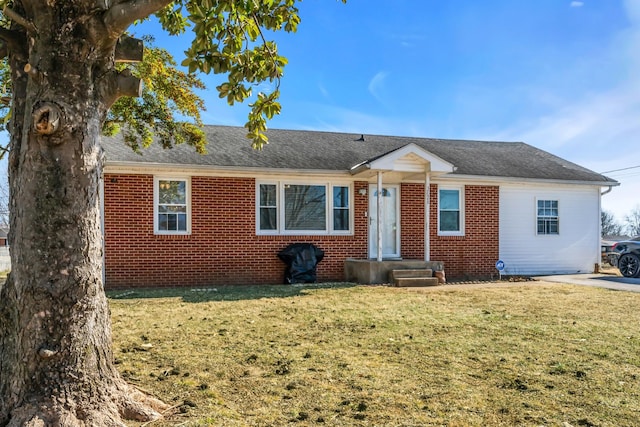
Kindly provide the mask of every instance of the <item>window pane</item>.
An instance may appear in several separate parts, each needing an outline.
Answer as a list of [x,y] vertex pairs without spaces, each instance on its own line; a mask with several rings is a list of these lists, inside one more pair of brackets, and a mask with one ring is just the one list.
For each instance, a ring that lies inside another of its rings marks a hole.
[[276,196],[277,192],[276,189],[276,185],[268,184],[260,184],[260,206],[276,207]]
[[349,209],[334,209],[334,224],[333,228],[337,231],[349,231]]
[[186,204],[186,181],[182,180],[168,181],[170,180],[161,180],[158,182],[159,190],[159,204]]
[[186,206],[175,206],[159,205],[158,210],[159,213],[186,213]]
[[309,185],[285,185],[284,193],[285,203],[285,230],[326,230],[326,187],[317,185],[313,186]]
[[158,229],[162,231],[167,231],[168,229],[168,222],[167,215],[163,214],[159,214],[158,217]]
[[460,213],[456,211],[440,211],[440,231],[460,231]]
[[167,215],[167,229],[171,231],[175,231],[177,228],[177,220],[176,215]]
[[349,194],[348,187],[333,187],[333,204],[334,208],[349,208],[349,203],[348,196]]
[[177,230],[180,231],[186,231],[187,229],[187,215],[185,214],[181,214],[177,215]]
[[260,208],[260,230],[277,230],[277,208]]
[[460,210],[459,201],[459,190],[440,190],[440,210]]

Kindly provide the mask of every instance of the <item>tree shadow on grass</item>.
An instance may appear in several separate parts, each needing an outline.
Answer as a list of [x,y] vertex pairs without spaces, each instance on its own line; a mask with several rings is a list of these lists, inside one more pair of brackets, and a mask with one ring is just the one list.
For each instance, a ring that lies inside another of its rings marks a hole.
[[310,290],[323,289],[358,287],[359,284],[344,282],[336,283],[320,283],[285,285],[227,285],[215,287],[184,287],[162,288],[149,288],[113,290],[106,291],[107,297],[114,300],[157,298],[179,298],[185,302],[235,301],[268,298],[283,298],[306,295]]

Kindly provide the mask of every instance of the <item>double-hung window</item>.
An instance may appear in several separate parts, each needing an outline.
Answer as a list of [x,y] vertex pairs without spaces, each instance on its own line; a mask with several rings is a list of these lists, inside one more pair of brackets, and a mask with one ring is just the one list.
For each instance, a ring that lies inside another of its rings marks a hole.
[[257,233],[262,234],[350,234],[352,230],[351,186],[331,183],[302,183],[279,181],[281,182],[266,182],[257,184]]
[[438,235],[464,235],[464,213],[463,208],[464,204],[463,197],[463,192],[461,187],[440,187],[438,193]]
[[190,183],[189,179],[177,178],[166,178],[154,177],[154,230],[156,234],[188,234],[190,231]]
[[558,200],[537,200],[537,235],[555,235],[559,234],[559,225]]

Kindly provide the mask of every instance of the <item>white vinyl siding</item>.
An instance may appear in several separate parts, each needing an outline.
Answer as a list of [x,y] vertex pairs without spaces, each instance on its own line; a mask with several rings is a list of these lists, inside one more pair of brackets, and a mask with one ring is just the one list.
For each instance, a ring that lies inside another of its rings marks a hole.
[[[599,236],[600,218],[599,207],[600,189],[596,187],[561,185],[507,185],[500,185],[500,205],[499,258],[505,262],[504,274],[519,275],[535,275],[592,272],[595,264],[599,262],[600,240]],[[558,218],[559,232],[546,234],[538,232],[539,218],[538,201],[554,201],[558,203],[544,204],[551,208],[542,212],[550,214],[542,217],[548,219]]]

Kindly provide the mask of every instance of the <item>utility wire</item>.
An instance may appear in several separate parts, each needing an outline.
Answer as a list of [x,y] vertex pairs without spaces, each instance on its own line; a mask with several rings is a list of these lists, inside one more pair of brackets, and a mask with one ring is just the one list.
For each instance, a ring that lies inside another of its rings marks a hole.
[[636,165],[638,166],[633,166],[619,169],[611,170],[603,172],[599,172],[602,174],[610,173],[615,172],[628,170],[633,169],[640,168],[640,165]]

